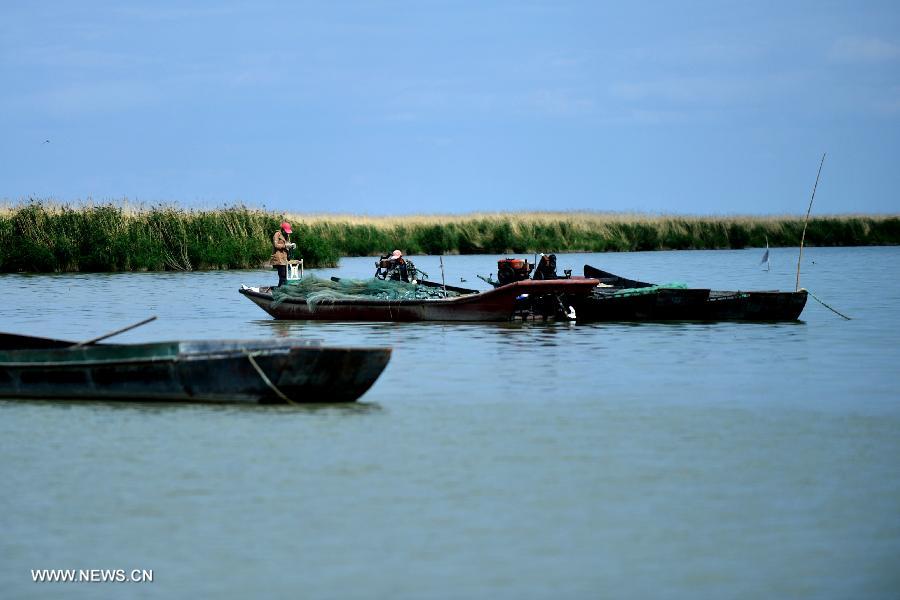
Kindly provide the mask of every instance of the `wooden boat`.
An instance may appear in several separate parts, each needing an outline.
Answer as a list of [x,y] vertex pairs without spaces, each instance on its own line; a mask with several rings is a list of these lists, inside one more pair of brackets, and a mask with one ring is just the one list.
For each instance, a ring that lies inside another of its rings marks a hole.
[[289,403],[354,402],[371,387],[387,365],[392,351],[388,348],[358,348],[324,347],[298,339],[181,341],[140,344],[99,344],[79,345],[66,341],[0,333],[0,398],[63,399],[93,399],[133,401],[259,403]]
[[710,293],[710,289],[689,289],[648,287],[645,291],[625,292],[621,290],[599,289],[589,296],[572,300],[579,321],[650,321],[685,320],[692,319],[707,301]]
[[341,299],[311,304],[301,299],[286,299],[277,303],[273,297],[271,287],[241,287],[240,292],[276,319],[309,320],[388,321],[404,322],[425,321],[506,321],[512,319],[517,307],[516,299],[524,295],[537,296],[559,294],[575,297],[588,295],[598,282],[591,279],[529,280],[515,282],[483,292],[458,288],[463,293],[458,296],[435,299],[390,300],[365,298]]
[[808,298],[808,293],[805,289],[793,292],[789,291],[712,291],[700,317],[705,320],[775,321],[797,321],[804,308]]
[[[656,284],[625,278],[585,264],[584,275],[600,280],[602,287],[597,289],[581,308],[579,318],[602,320],[632,320],[627,315],[631,314],[634,319],[661,320],[724,320],[747,321],[790,321],[798,319],[807,301],[807,292],[803,290],[794,292],[784,291],[728,291],[701,289],[689,289],[680,291],[696,294],[695,298],[677,309],[657,311],[654,305],[636,293],[629,304],[627,293],[623,298],[622,290],[650,288]],[[705,294],[705,300],[697,302]],[[670,294],[678,294],[673,289]]]

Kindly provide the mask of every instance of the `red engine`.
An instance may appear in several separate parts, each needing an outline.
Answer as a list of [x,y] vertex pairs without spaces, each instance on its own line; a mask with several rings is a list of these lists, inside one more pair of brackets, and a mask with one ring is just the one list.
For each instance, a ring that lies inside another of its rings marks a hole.
[[497,273],[499,285],[504,285],[514,282],[528,279],[534,265],[530,264],[527,260],[511,258],[506,258],[498,261],[498,269]]

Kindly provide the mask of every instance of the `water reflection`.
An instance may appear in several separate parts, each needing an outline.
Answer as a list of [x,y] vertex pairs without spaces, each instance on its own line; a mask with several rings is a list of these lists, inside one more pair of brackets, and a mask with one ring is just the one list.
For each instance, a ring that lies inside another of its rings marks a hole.
[[0,410],[13,410],[25,405],[63,410],[89,410],[131,412],[143,414],[190,413],[240,414],[277,415],[305,414],[320,415],[328,414],[353,415],[380,414],[386,411],[380,403],[361,401],[346,403],[313,403],[292,405],[274,404],[256,404],[246,403],[234,404],[199,402],[155,402],[151,401],[74,399],[68,400],[22,398],[0,400]]

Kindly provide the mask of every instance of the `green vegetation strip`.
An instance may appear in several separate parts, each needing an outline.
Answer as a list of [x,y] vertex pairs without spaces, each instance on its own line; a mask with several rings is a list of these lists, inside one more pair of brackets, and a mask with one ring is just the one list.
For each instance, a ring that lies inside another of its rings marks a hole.
[[[771,247],[798,245],[803,225],[802,217],[692,217],[633,215],[598,213],[507,213],[442,216],[374,217],[285,215],[240,206],[215,210],[193,211],[170,207],[134,208],[114,204],[72,207],[39,202],[0,209],[0,272],[91,272],[185,270],[257,268],[267,263],[271,255],[271,237],[284,217],[292,223],[299,256],[303,256],[306,267],[336,266],[341,256],[372,256],[398,248],[411,255],[451,253],[528,254],[535,252],[587,252],[764,247],[767,238]],[[831,216],[811,219],[805,242],[811,246],[897,245],[900,241],[900,216]]]

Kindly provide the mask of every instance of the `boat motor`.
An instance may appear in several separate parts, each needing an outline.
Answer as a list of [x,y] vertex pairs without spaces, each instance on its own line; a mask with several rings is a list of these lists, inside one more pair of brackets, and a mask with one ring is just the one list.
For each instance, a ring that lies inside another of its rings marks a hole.
[[497,273],[499,285],[503,285],[518,281],[527,280],[534,266],[526,260],[513,258],[506,258],[498,261],[498,269]]

